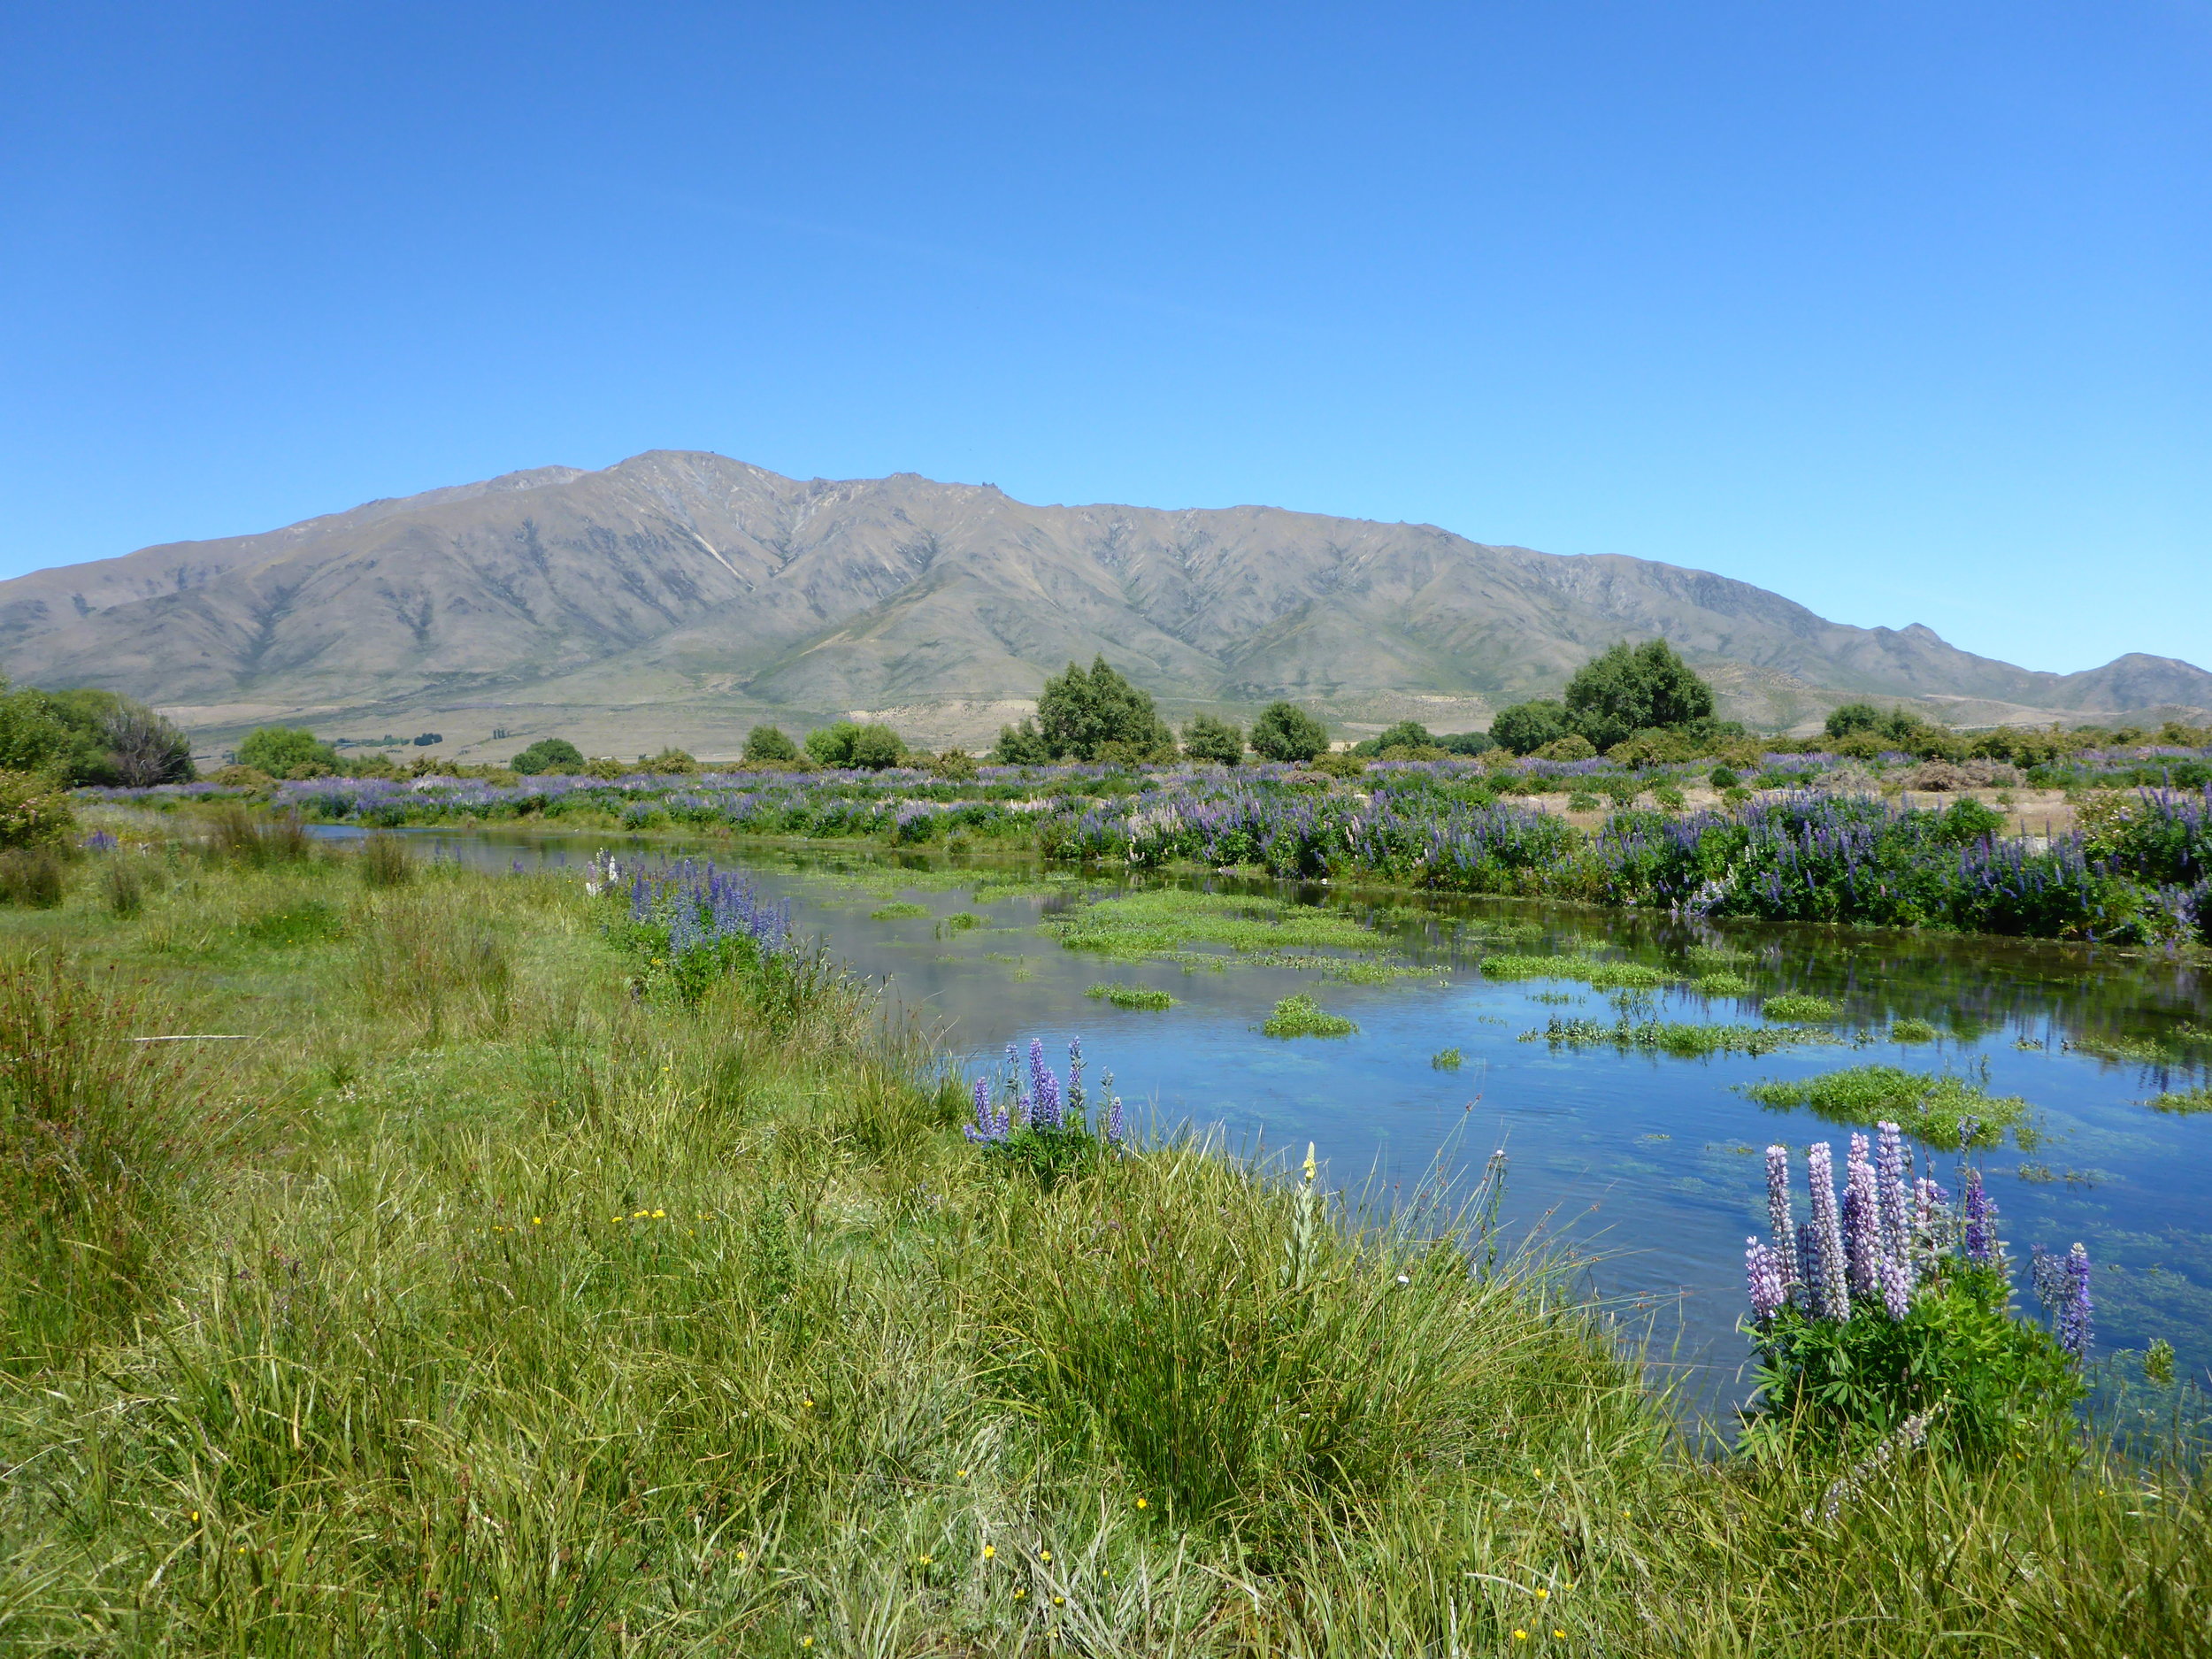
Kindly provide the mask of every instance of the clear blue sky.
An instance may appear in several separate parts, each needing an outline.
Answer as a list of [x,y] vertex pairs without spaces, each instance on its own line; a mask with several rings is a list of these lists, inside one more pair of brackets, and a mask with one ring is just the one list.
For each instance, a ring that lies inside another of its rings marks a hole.
[[1744,577],[1856,624],[1924,622],[1970,649],[2063,671],[2139,649],[2212,664],[2212,4],[1801,4],[1102,6],[19,4],[0,16],[0,574],[278,525],[357,503],[549,462],[598,467],[649,447],[710,448],[801,477],[921,472],[1045,502],[1251,503],[1440,525],[1481,540],[1663,559]]

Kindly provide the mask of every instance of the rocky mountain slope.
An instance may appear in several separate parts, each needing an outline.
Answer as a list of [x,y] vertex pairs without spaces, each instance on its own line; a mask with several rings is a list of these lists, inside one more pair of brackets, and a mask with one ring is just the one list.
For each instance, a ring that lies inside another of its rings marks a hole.
[[605,726],[716,747],[720,728],[778,713],[795,724],[853,710],[893,713],[922,736],[972,737],[991,726],[1067,661],[1102,652],[1169,706],[1246,707],[1280,695],[1302,698],[1354,726],[1419,711],[1448,726],[1476,723],[1502,703],[1555,689],[1580,660],[1615,640],[1663,634],[1714,674],[1730,712],[1768,724],[1803,720],[1847,695],[1909,698],[1961,721],[2179,711],[2212,707],[2212,674],[2179,661],[2132,655],[2085,674],[2041,674],[1955,649],[1924,626],[1865,629],[1831,623],[1772,592],[1704,572],[1621,557],[1567,557],[1473,542],[1432,526],[1347,520],[1257,507],[1190,511],[1025,505],[995,490],[901,475],[873,480],[795,480],[712,454],[655,451],[595,472],[552,466],[354,509],[263,534],[170,545],[0,582],[0,665],[20,681],[104,686],[160,703],[211,733],[280,714],[308,714],[329,728],[434,715],[467,733]]

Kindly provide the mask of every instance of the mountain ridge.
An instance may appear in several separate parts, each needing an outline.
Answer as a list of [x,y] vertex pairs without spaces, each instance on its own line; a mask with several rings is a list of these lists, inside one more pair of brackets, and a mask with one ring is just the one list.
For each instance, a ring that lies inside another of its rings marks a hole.
[[170,543],[0,581],[0,664],[20,681],[100,685],[167,706],[207,732],[284,713],[369,718],[494,705],[596,715],[682,710],[679,726],[899,709],[949,738],[1028,698],[1063,664],[1102,653],[1171,707],[1244,708],[1281,695],[1310,701],[1343,724],[1373,723],[1408,701],[1448,703],[1463,725],[1517,698],[1555,690],[1580,661],[1616,640],[1663,634],[1715,677],[1726,710],[1761,724],[1795,725],[1851,695],[1902,699],[1978,723],[2212,709],[2212,675],[2190,664],[2135,652],[2070,676],[2032,671],[1958,649],[1921,624],[1868,629],[1832,622],[1778,593],[1712,572],[1620,555],[1563,556],[1472,541],[1433,526],[1348,519],[1261,506],[1198,509],[1025,504],[992,486],[941,483],[909,472],[875,480],[795,480],[709,452],[654,450],[595,472],[553,465],[376,502],[251,535]]

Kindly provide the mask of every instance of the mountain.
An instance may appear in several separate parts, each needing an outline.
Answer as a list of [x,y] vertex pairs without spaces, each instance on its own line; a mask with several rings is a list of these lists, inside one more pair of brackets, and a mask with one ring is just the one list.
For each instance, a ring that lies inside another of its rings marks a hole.
[[1924,626],[1865,629],[1832,623],[1771,592],[1712,574],[1625,557],[1563,557],[1474,542],[1432,526],[1342,519],[1259,507],[1185,511],[1022,504],[995,488],[922,479],[798,481],[710,453],[651,451],[597,472],[553,466],[363,506],[262,534],[172,544],[0,582],[0,664],[20,682],[108,687],[158,703],[214,739],[268,718],[306,718],[335,736],[422,722],[449,732],[448,753],[557,730],[602,748],[673,741],[726,753],[756,718],[801,725],[850,711],[890,715],[914,738],[979,740],[1067,662],[1102,652],[1176,712],[1195,706],[1242,710],[1281,695],[1306,701],[1354,730],[1412,713],[1445,730],[1480,724],[1502,703],[1556,690],[1578,663],[1616,640],[1665,634],[1712,676],[1731,714],[1787,726],[1854,695],[1906,700],[1962,723],[2199,712],[2212,707],[2212,673],[2176,660],[2131,655],[2084,674],[2041,674],[1959,650]]

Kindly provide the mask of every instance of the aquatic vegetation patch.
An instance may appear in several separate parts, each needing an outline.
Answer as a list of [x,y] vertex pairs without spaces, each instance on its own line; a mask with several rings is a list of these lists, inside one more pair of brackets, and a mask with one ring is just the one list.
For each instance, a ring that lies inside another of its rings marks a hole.
[[879,921],[926,917],[931,913],[926,906],[915,902],[902,901],[880,906],[869,912],[869,920]]
[[1520,1033],[1519,1041],[1543,1041],[1555,1046],[1605,1046],[1671,1054],[1680,1057],[1698,1057],[1718,1053],[1741,1053],[1755,1056],[1790,1047],[1835,1041],[1828,1033],[1802,1028],[1622,1019],[1609,1025],[1592,1019],[1553,1018],[1545,1027]]
[[2212,1113],[2212,1087],[2200,1085],[2190,1088],[2165,1091],[2146,1102],[2160,1112],[2183,1116]]
[[1504,980],[1544,979],[1577,980],[1596,988],[1654,989],[1677,983],[1678,976],[1645,964],[1594,959],[1584,955],[1540,956],[1504,954],[1483,957],[1479,969],[1486,978]]
[[1787,1021],[1830,1021],[1839,1018],[1841,1010],[1837,1003],[1828,998],[1801,994],[1785,994],[1768,998],[1763,1005],[1763,1011],[1768,1018]]
[[1901,1043],[1919,1043],[1937,1041],[1940,1035],[1939,1029],[1932,1022],[1917,1018],[1909,1017],[1893,1020],[1888,1029],[1891,1041]]
[[974,929],[984,925],[982,918],[967,910],[951,914],[943,918],[942,926],[949,932],[957,933]]
[[1100,983],[1090,986],[1085,994],[1087,997],[1106,1002],[1118,1008],[1130,1010],[1164,1010],[1175,1005],[1177,999],[1166,991],[1154,987],[1125,983]]
[[1463,1056],[1459,1047],[1454,1046],[1440,1051],[1432,1057],[1432,1069],[1442,1071],[1458,1071],[1463,1064]]
[[1300,993],[1283,998],[1261,1028],[1264,1035],[1280,1038],[1304,1036],[1333,1037],[1356,1034],[1359,1028],[1353,1020],[1324,1010],[1310,995]]
[[2005,1130],[2024,1131],[2027,1103],[2022,1097],[1993,1095],[1979,1085],[1956,1074],[1915,1071],[1887,1064],[1867,1064],[1797,1080],[1774,1080],[1741,1086],[1739,1092],[1765,1106],[1779,1110],[1804,1109],[1828,1121],[1852,1125],[1887,1118],[1897,1122],[1911,1135],[1932,1145],[1953,1148],[1961,1145],[1962,1127],[1970,1130],[1968,1143],[1985,1148],[2001,1144]]
[[1693,984],[1698,994],[1708,997],[1749,995],[1752,987],[1749,981],[1733,972],[1721,971],[1701,974]]
[[1240,954],[1321,948],[1374,950],[1381,937],[1359,918],[1341,910],[1292,903],[1279,899],[1171,889],[1156,889],[1097,900],[1042,924],[1064,947],[1129,960],[1166,957],[1200,945]]

